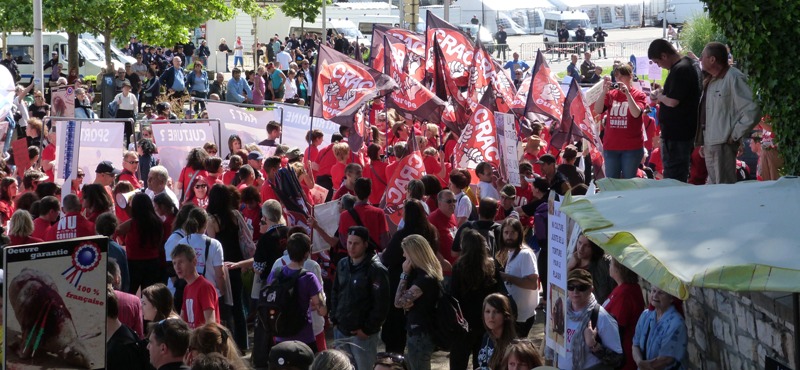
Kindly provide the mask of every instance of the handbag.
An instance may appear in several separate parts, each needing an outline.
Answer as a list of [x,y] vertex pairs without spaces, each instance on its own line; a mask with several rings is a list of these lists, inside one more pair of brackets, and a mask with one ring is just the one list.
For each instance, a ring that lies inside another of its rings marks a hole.
[[119,105],[116,101],[116,99],[108,104],[108,113],[110,117],[116,117],[118,111]]
[[242,253],[244,259],[247,259],[253,257],[256,247],[255,243],[253,241],[253,231],[250,226],[249,227],[241,213],[237,210],[235,211],[236,219],[239,230],[238,234],[239,242],[240,249]]

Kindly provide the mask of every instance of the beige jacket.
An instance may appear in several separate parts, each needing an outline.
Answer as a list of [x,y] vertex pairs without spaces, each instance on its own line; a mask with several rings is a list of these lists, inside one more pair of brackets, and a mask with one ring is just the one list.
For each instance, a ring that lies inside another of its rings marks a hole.
[[[747,78],[741,71],[731,66],[722,78],[712,80],[703,93],[706,99],[705,108],[706,119],[704,132],[700,133],[704,139],[695,145],[714,145],[738,141],[761,120],[761,110],[754,100],[751,88],[747,82]],[[703,129],[699,125],[698,130]]]

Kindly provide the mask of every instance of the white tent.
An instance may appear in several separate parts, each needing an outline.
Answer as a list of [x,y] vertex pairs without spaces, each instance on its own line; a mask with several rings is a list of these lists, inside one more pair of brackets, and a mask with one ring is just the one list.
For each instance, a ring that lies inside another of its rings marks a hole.
[[461,8],[461,22],[468,22],[475,15],[483,25],[493,33],[497,31],[497,26],[503,25],[508,35],[540,33],[543,31],[543,11],[556,9],[555,5],[548,0],[535,0],[520,2],[506,0],[498,1],[470,0],[459,0],[456,4]]
[[643,14],[643,3],[638,0],[551,0],[560,10],[580,10],[586,12],[590,19],[590,23],[594,26],[600,26],[606,29],[635,26],[641,25]]

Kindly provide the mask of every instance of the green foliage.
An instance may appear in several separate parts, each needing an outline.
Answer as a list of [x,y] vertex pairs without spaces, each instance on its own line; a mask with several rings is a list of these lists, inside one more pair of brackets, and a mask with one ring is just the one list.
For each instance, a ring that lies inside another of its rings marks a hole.
[[[280,7],[283,13],[292,18],[296,18],[301,19],[303,22],[314,23],[321,12],[322,4],[322,0],[285,0],[283,4]],[[328,5],[332,2],[328,1]]]
[[32,16],[26,17],[18,16],[21,14],[33,14],[32,1],[4,0],[0,0],[0,29],[8,32],[15,31],[32,31]]
[[800,2],[796,0],[763,0],[755,2],[748,0],[705,0],[708,5],[710,18],[721,28],[723,34],[728,40],[734,56],[743,71],[749,75],[750,82],[760,101],[764,114],[770,115],[778,146],[785,160],[784,174],[800,175],[800,104],[796,103],[800,100],[800,74],[797,70],[800,50],[800,27],[797,21],[800,17]]
[[728,43],[720,28],[709,18],[707,14],[699,14],[685,23],[680,35],[680,41],[681,45],[685,51],[691,51],[699,56],[707,43],[714,41]]

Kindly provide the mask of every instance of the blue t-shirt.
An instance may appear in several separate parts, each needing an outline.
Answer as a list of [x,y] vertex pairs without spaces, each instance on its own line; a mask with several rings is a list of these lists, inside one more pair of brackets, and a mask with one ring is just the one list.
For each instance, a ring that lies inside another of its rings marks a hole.
[[[286,341],[296,340],[305,343],[311,343],[315,342],[315,336],[313,331],[311,315],[309,311],[310,301],[311,297],[318,294],[322,291],[322,286],[314,273],[308,272],[297,280],[299,307],[302,311],[306,312],[306,318],[307,324],[296,334],[290,337],[284,338],[280,337],[276,337],[278,343]],[[300,271],[291,269],[287,266],[283,266],[281,272],[285,276],[296,274]],[[270,283],[275,279],[272,272],[266,280]]]
[[581,79],[580,74],[575,64],[570,63],[567,68],[568,75],[574,79],[576,80],[576,82],[580,83]]
[[182,70],[178,68],[174,68],[174,74],[175,76],[173,84],[171,88],[175,91],[184,91],[185,87],[184,74]]
[[684,369],[685,357],[687,350],[688,339],[686,326],[682,317],[673,306],[668,309],[662,316],[660,320],[656,320],[657,315],[656,310],[645,310],[640,317],[637,323],[633,340],[633,345],[638,347],[645,352],[644,355],[644,360],[651,360],[661,356],[673,358],[680,363],[679,369]]
[[271,75],[271,81],[272,87],[274,90],[278,90],[283,87],[284,80],[285,78],[281,76],[282,72],[276,68]]
[[504,66],[504,69],[510,69],[512,73],[512,77],[514,77],[514,73],[518,70],[526,70],[530,68],[525,62],[520,60],[515,62],[516,61],[510,60],[512,61],[508,61]]

